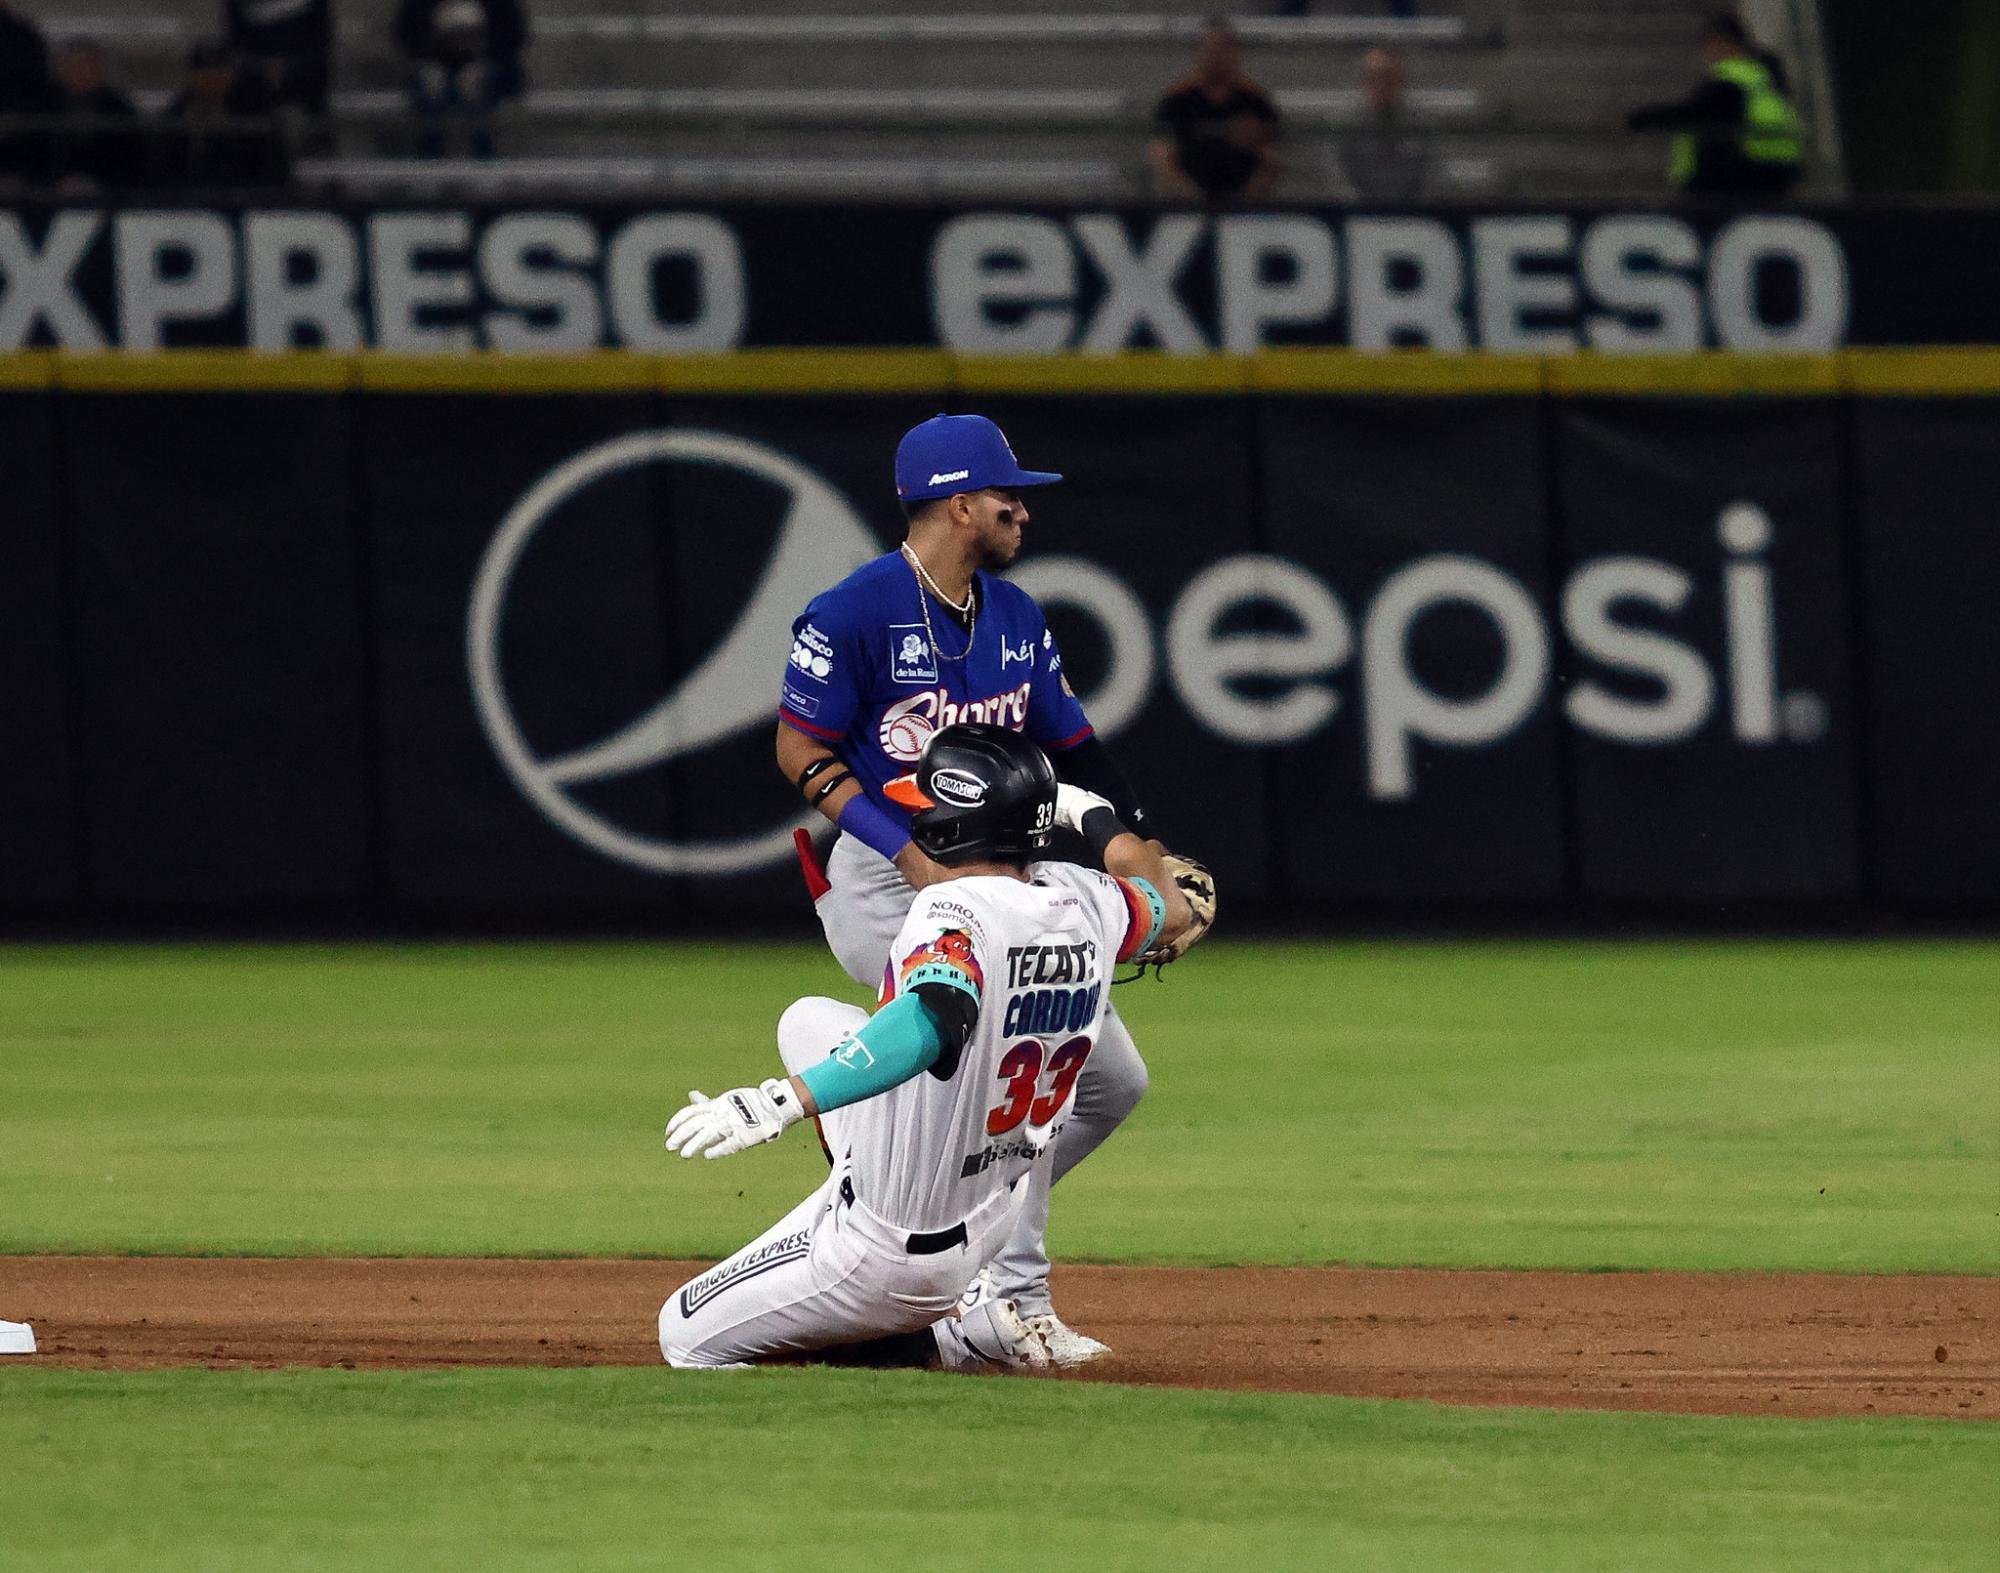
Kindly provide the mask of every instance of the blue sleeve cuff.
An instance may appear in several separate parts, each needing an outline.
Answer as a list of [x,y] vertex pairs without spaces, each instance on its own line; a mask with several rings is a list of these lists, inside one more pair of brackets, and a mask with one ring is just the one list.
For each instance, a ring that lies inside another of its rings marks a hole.
[[852,836],[892,861],[912,840],[907,824],[900,823],[864,791],[855,795],[841,810],[837,822],[842,832]]

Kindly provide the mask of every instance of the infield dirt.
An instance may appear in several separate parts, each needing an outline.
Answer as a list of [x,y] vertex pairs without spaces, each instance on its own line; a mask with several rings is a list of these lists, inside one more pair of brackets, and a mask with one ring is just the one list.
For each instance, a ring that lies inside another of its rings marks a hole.
[[[2000,1419],[2000,1279],[1965,1277],[1314,1269],[1073,1268],[1058,1270],[1056,1292],[1066,1318],[1113,1344],[1115,1355],[1064,1379],[1500,1404],[1801,1416],[1903,1414]],[[705,1264],[638,1260],[138,1258],[0,1257],[0,1313],[36,1324],[44,1362],[86,1368],[337,1366],[368,1367],[658,1365],[655,1319],[661,1301]]]

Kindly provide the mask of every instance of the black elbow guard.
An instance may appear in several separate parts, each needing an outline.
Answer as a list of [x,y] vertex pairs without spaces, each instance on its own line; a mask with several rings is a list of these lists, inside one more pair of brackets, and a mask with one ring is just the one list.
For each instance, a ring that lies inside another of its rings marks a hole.
[[924,983],[917,986],[915,993],[936,1023],[943,1038],[943,1047],[928,1073],[942,1081],[948,1081],[954,1076],[965,1046],[969,1041],[977,1021],[977,1005],[971,996],[960,988],[941,983]]

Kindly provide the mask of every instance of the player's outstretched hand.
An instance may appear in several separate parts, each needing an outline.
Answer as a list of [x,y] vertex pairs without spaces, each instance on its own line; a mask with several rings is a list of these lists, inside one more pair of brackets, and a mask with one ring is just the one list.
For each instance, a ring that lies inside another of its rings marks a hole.
[[673,1114],[664,1132],[666,1149],[688,1160],[700,1155],[713,1160],[736,1154],[748,1147],[776,1139],[803,1116],[797,1096],[787,1079],[770,1079],[758,1086],[733,1089],[712,1100],[696,1089],[690,1092],[688,1105]]
[[1058,783],[1055,812],[1057,825],[1066,831],[1081,832],[1083,816],[1096,809],[1113,807],[1106,798],[1069,783]]

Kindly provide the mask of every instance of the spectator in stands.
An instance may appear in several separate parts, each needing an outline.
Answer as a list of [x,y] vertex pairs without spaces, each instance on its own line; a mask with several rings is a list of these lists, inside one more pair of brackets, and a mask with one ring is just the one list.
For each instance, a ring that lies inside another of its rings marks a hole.
[[419,155],[436,158],[444,153],[448,119],[461,116],[469,123],[471,151],[475,158],[492,158],[495,148],[490,114],[498,104],[521,93],[523,81],[522,54],[528,30],[520,0],[401,0],[395,34],[410,63],[413,107],[421,121]]
[[31,176],[39,148],[17,117],[44,112],[51,89],[49,55],[44,38],[36,24],[12,10],[7,0],[0,0],[0,179]]
[[185,88],[164,113],[159,141],[158,175],[165,184],[213,189],[284,184],[289,173],[287,152],[275,118],[276,99],[263,74],[239,69],[227,44],[219,38],[206,38],[191,45],[186,62]]
[[104,46],[92,38],[72,38],[56,48],[46,128],[40,137],[40,177],[66,195],[84,195],[105,190],[127,189],[144,184],[148,176],[147,148],[135,108],[127,96],[111,85]]
[[332,0],[223,0],[223,18],[228,41],[244,61],[264,76],[278,104],[297,107],[319,120],[327,115],[332,45]]
[[1783,79],[1753,47],[1747,29],[1736,15],[1722,12],[1709,19],[1702,46],[1707,72],[1701,84],[1682,100],[1635,109],[1626,117],[1628,130],[1675,130],[1669,177],[1685,193],[1700,195],[1781,195],[1798,179],[1802,149],[1797,113],[1783,94]]
[[1371,203],[1406,203],[1422,199],[1430,178],[1433,154],[1429,139],[1413,131],[1407,121],[1404,100],[1404,65],[1400,54],[1387,48],[1375,48],[1362,57],[1361,83],[1365,106],[1363,124],[1342,139],[1337,154],[1351,197]]
[[1203,24],[1192,73],[1169,89],[1156,110],[1156,137],[1151,147],[1151,160],[1162,193],[1182,199],[1222,202],[1240,198],[1256,201],[1269,194],[1282,166],[1275,146],[1281,121],[1270,99],[1242,70],[1240,40],[1227,22],[1216,17]]

